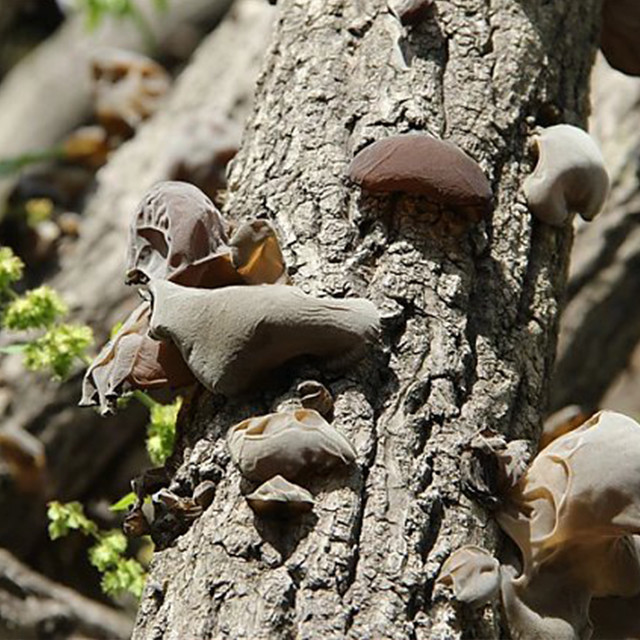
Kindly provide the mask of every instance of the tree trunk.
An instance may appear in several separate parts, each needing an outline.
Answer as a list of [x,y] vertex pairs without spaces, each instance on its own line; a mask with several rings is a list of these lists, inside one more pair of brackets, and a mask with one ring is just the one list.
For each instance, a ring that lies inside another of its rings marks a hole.
[[[267,216],[277,228],[295,284],[319,296],[366,296],[384,315],[383,347],[345,375],[336,377],[321,369],[289,368],[251,396],[229,402],[207,393],[197,394],[183,414],[174,488],[186,491],[202,477],[218,480],[213,505],[173,547],[156,553],[136,624],[134,638],[436,638],[505,636],[495,609],[476,615],[458,609],[433,585],[441,564],[453,549],[472,542],[494,550],[499,536],[489,516],[462,493],[460,454],[465,442],[480,428],[491,427],[508,437],[536,438],[546,397],[571,238],[570,228],[555,229],[532,220],[519,187],[532,166],[526,144],[533,122],[549,124],[549,114],[559,114],[558,120],[584,126],[588,104],[588,80],[597,40],[600,2],[516,0],[439,2],[419,25],[406,30],[382,0],[281,1],[279,19],[258,87],[253,116],[232,170],[227,213],[231,217]],[[347,475],[319,478],[311,488],[317,499],[314,514],[297,523],[275,523],[255,517],[241,495],[248,489],[229,460],[224,439],[227,429],[239,420],[268,411],[310,373],[325,383],[336,397],[335,425],[353,441],[358,453],[358,466]],[[492,216],[465,231],[454,233],[449,212],[410,197],[368,197],[346,182],[346,167],[355,152],[371,140],[410,130],[423,130],[456,143],[480,162],[492,182],[497,204]]]

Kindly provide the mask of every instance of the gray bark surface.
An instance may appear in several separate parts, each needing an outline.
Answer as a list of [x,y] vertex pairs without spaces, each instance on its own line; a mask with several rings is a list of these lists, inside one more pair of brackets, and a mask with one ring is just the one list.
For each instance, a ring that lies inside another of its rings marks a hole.
[[75,592],[38,574],[19,562],[5,550],[0,549],[0,637],[4,639],[18,638],[25,640],[47,637],[56,637],[91,638],[95,640],[108,640],[125,639],[129,637],[132,623],[126,616],[116,612],[110,608],[80,596]]
[[[186,124],[202,112],[219,112],[240,125],[248,113],[256,77],[264,50],[273,12],[271,6],[257,1],[240,4],[201,46],[191,63],[179,79],[163,110],[143,126],[135,138],[119,149],[98,177],[98,186],[86,210],[79,240],[62,261],[60,271],[48,284],[59,292],[69,305],[72,321],[87,322],[95,330],[97,347],[105,342],[113,325],[122,320],[140,302],[135,290],[124,285],[127,233],[129,218],[145,191],[154,183],[166,179],[173,160],[165,152],[169,142],[178,147]],[[77,499],[89,493],[121,464],[133,475],[141,470],[126,464],[131,453],[137,461],[137,448],[142,441],[147,412],[136,405],[129,409],[125,419],[118,415],[103,420],[97,413],[76,406],[81,396],[81,370],[63,385],[25,371],[18,356],[5,356],[0,365],[0,412],[3,429],[29,431],[41,439],[48,455],[48,491],[37,500],[5,487],[0,494],[0,502],[13,516],[0,522],[0,543],[23,557],[33,552],[46,530],[46,515],[43,502],[47,499]],[[188,154],[192,138],[185,138],[182,153]]]
[[[640,145],[640,79],[626,76],[610,68],[600,56],[593,72],[593,113],[590,124],[594,134],[600,142],[612,185],[608,203],[603,213],[590,224],[579,226],[572,252],[566,306],[562,316],[557,359],[551,396],[551,408],[556,409],[575,403],[595,407],[599,404],[619,410],[632,409],[635,404],[631,393],[633,373],[639,355],[633,355],[640,340],[640,308],[637,303],[640,296],[640,230],[638,223],[640,212],[640,175],[637,170]],[[620,387],[604,398],[608,388],[620,376],[627,379],[616,384]]]
[[[195,395],[181,416],[174,488],[185,493],[203,477],[218,481],[213,504],[174,546],[155,554],[133,638],[379,638],[405,640],[415,638],[504,637],[495,609],[477,615],[456,608],[445,593],[434,590],[434,581],[446,556],[461,544],[476,543],[495,551],[498,535],[489,515],[462,494],[460,454],[467,439],[480,428],[491,427],[510,437],[536,438],[545,404],[572,230],[554,229],[531,220],[519,187],[533,165],[525,147],[532,120],[544,121],[551,105],[559,109],[561,121],[584,125],[588,106],[588,80],[598,34],[599,2],[475,1],[436,2],[432,15],[408,32],[381,0],[303,2],[279,1],[279,18],[258,85],[253,115],[231,174],[227,211],[233,219],[261,215],[275,222],[295,284],[316,295],[365,296],[374,302],[384,314],[383,346],[342,377],[308,367],[290,367],[253,393],[232,402],[204,393]],[[347,474],[318,478],[310,488],[317,498],[314,513],[298,523],[277,523],[254,517],[241,494],[252,490],[230,463],[224,440],[227,429],[238,421],[271,410],[302,378],[318,377],[336,396],[335,425],[352,440],[358,453],[358,466]],[[494,214],[467,232],[452,233],[451,213],[407,197],[369,198],[347,183],[345,170],[354,153],[369,141],[414,128],[454,141],[479,161],[493,184],[497,205]]]

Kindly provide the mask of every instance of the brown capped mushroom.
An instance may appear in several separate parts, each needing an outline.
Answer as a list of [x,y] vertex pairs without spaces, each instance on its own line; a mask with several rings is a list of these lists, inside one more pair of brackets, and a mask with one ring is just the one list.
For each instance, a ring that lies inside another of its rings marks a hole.
[[437,582],[451,587],[457,600],[475,607],[483,606],[498,594],[500,589],[500,566],[498,561],[485,550],[479,547],[469,545],[456,550],[446,561],[441,569]]
[[356,454],[350,442],[334,427],[328,424],[316,410],[300,409],[284,412],[274,413],[248,419],[232,427],[227,434],[227,441],[232,459],[245,477],[258,481],[264,481],[278,474],[290,480],[294,480],[303,475],[311,475],[339,465],[347,465],[355,462]]
[[251,508],[260,516],[272,516],[292,517],[312,510],[314,503],[313,497],[309,491],[288,481],[278,474],[265,482],[254,492],[246,496],[247,501]]
[[170,79],[166,71],[156,62],[141,54],[117,49],[104,49],[97,52],[91,61],[94,107],[98,119],[102,126],[112,135],[129,137],[140,123],[156,111],[170,86]]
[[132,389],[154,389],[166,386],[177,388],[195,383],[195,379],[186,365],[179,351],[171,341],[160,341],[151,339],[148,334],[148,323],[150,315],[150,303],[144,302],[136,308],[113,338],[106,344],[87,370],[83,382],[83,394],[80,406],[99,406],[103,415],[114,412],[117,399],[124,393]]
[[462,208],[484,213],[491,209],[492,197],[491,186],[479,165],[463,151],[451,142],[437,139],[427,134],[411,133],[384,138],[359,151],[351,163],[348,172],[349,178],[363,189],[373,192],[401,192],[425,197],[435,203],[454,209]]
[[[210,199],[195,186],[181,182],[160,182],[147,192],[131,220],[129,231],[129,242],[126,280],[128,284],[144,283],[151,278],[178,278],[183,271],[198,262],[226,251],[227,243],[227,226],[222,216]],[[233,283],[237,277],[227,264],[228,278]],[[226,279],[223,272],[221,280]]]
[[283,285],[232,286],[211,290],[183,287],[164,280],[152,280],[149,286],[153,308],[150,324],[150,335],[159,339],[171,339],[180,350],[194,375],[209,390],[227,395],[235,395],[245,390],[260,376],[296,357],[305,355],[338,361],[361,356],[366,345],[376,340],[379,330],[379,315],[373,303],[360,299],[321,299],[306,295],[297,288]]
[[529,209],[540,220],[554,226],[562,226],[569,218],[572,213],[578,213],[586,220],[592,220],[601,210],[607,198],[609,187],[609,180],[600,150],[590,135],[578,127],[562,124],[543,129],[534,139],[538,153],[537,165],[531,175],[524,181],[523,188]]
[[170,181],[158,183],[145,195],[130,223],[126,282],[130,284],[141,284],[153,277],[167,279],[186,286],[211,288],[235,284],[247,284],[281,282],[286,280],[285,265],[275,232],[267,221],[257,220],[241,223],[229,241],[227,235],[227,225],[223,217],[207,196],[196,187],[187,183]]
[[602,10],[602,26],[600,47],[608,63],[614,68],[628,75],[640,77],[640,5],[636,0],[604,0]]

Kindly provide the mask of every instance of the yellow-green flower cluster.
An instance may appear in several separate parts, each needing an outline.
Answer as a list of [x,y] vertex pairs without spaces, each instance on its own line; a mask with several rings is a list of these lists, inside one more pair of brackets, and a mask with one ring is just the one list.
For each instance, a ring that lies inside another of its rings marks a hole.
[[57,319],[67,314],[68,310],[67,306],[57,293],[48,286],[41,286],[12,301],[7,307],[4,313],[3,323],[6,328],[14,330],[24,330],[50,328]]
[[24,263],[14,254],[10,248],[6,247],[0,247],[0,297],[5,297],[11,284],[19,280],[22,276],[24,268]]

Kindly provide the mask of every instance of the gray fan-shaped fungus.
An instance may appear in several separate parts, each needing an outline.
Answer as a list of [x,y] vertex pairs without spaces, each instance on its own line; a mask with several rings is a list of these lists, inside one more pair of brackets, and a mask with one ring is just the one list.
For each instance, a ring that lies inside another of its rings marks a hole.
[[80,406],[90,406],[99,405],[103,414],[112,413],[115,409],[117,399],[124,393],[133,389],[154,389],[166,386],[177,388],[195,383],[195,379],[186,365],[179,351],[171,341],[160,341],[151,339],[148,335],[148,324],[150,313],[149,303],[144,302],[135,309],[112,339],[103,348],[86,371],[83,382],[83,393]]
[[500,588],[500,565],[496,558],[480,547],[474,546],[465,546],[455,551],[446,561],[441,569],[437,582],[451,587],[457,600],[475,607],[482,606],[498,595]]
[[351,163],[348,172],[349,178],[363,189],[373,192],[401,192],[425,197],[433,202],[454,209],[463,208],[485,213],[491,209],[492,199],[491,186],[479,165],[463,151],[452,142],[440,140],[426,134],[412,133],[393,136],[377,141],[358,152]]
[[609,187],[609,180],[601,152],[591,136],[581,129],[570,125],[562,124],[543,129],[534,139],[538,152],[538,161],[533,173],[524,180],[523,188],[527,203],[532,213],[541,220],[551,225],[560,226],[566,222],[572,213],[578,213],[586,220],[592,220],[601,210],[607,198]]
[[640,76],[640,4],[635,0],[604,0],[602,14],[602,26],[600,47],[609,64],[614,68],[626,74],[634,76]]
[[301,476],[311,475],[339,465],[347,465],[355,462],[356,454],[349,440],[334,427],[326,422],[322,416],[314,410],[299,409],[250,418],[232,427],[227,434],[227,441],[232,459],[245,477],[258,481],[265,481],[276,475],[281,475],[290,480],[294,480]]
[[573,430],[553,440],[538,455],[509,498],[508,504],[498,515],[499,523],[520,548],[523,564],[522,575],[504,573],[502,595],[510,626],[517,638],[569,638],[588,637],[589,624],[588,609],[592,598],[610,596],[628,597],[640,593],[640,560],[633,536],[640,532],[640,424],[618,413],[602,411]]
[[273,516],[292,517],[310,511],[314,505],[313,495],[305,489],[288,481],[278,474],[261,485],[257,490],[246,496],[247,501],[250,506],[259,516]]
[[99,121],[111,135],[129,136],[140,123],[156,111],[170,86],[170,79],[166,71],[158,64],[149,58],[140,54],[116,49],[102,49],[94,55],[91,64],[93,87],[94,108]]
[[183,287],[164,280],[152,280],[149,285],[153,308],[150,324],[151,336],[160,339],[171,339],[178,347],[193,374],[209,390],[227,395],[234,395],[247,389],[255,379],[296,357],[305,355],[337,360],[350,354],[354,357],[362,355],[367,344],[375,341],[379,331],[379,315],[373,303],[362,299],[321,299],[306,295],[297,288],[283,285],[232,286],[211,290]]

